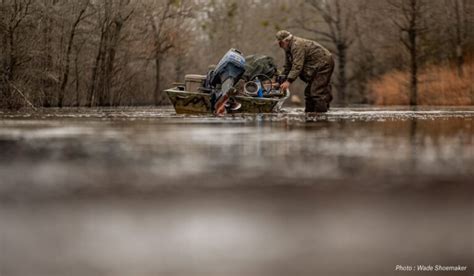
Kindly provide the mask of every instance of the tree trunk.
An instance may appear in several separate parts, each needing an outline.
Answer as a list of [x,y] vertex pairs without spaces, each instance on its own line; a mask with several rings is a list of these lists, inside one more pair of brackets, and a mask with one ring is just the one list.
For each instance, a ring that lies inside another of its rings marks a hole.
[[8,100],[10,92],[8,83],[7,83],[6,79],[8,78],[7,74],[8,66],[8,36],[6,32],[2,37],[2,49],[5,49],[5,57],[3,58],[2,69],[1,71],[2,73],[0,77],[0,96],[2,97],[0,100],[0,107],[3,103],[4,104],[3,100]]
[[346,70],[346,48],[344,44],[338,44],[337,47],[337,54],[339,63],[338,64],[338,92],[339,100],[341,104],[345,105],[346,101],[346,89],[347,85]]
[[106,70],[105,79],[105,91],[104,100],[103,104],[110,105],[114,104],[114,98],[112,94],[112,80],[114,72],[114,66],[116,53],[116,49],[118,46],[121,30],[124,23],[119,19],[115,19],[115,27],[113,32],[111,36],[111,42],[109,46],[105,70]]
[[[411,74],[410,81],[410,105],[415,106],[413,105],[417,105],[417,89],[418,83],[417,76],[418,68],[416,58],[417,60],[417,52],[415,48],[414,47],[411,51],[411,65],[410,76]],[[415,46],[416,44],[415,40],[413,40],[413,44],[411,45]]]
[[161,63],[161,57],[156,57],[155,60],[155,67],[156,65],[155,72],[155,82],[154,101],[155,105],[159,105],[161,102],[161,93],[160,89],[161,83],[160,85]]
[[463,47],[463,24],[462,20],[463,6],[461,1],[459,0],[454,0],[455,18],[456,22],[455,26],[456,32],[456,58],[457,72],[459,77],[463,77],[463,66],[464,62]]
[[103,47],[105,35],[105,23],[102,23],[103,25],[101,29],[101,35],[97,52],[96,58],[94,64],[92,68],[90,85],[86,105],[90,107],[92,107],[94,104],[96,96],[97,81],[97,77],[100,64],[100,62],[102,59],[103,51]]
[[9,28],[9,51],[8,64],[6,80],[6,96],[7,104],[8,108],[14,108],[14,104],[11,98],[12,98],[12,89],[10,84],[14,81],[15,77],[16,61],[16,57],[14,49],[15,44],[14,41],[14,30],[11,28]]
[[99,62],[99,67],[97,82],[97,103],[100,107],[105,105],[107,89],[106,83],[107,75],[106,64],[107,54],[107,50],[109,46],[110,27],[108,21],[105,21],[108,23],[105,23],[106,27],[104,31],[104,38],[102,44],[101,52]]
[[183,55],[178,55],[177,57],[175,71],[176,74],[175,79],[178,83],[179,81],[184,79],[184,75],[183,60]]
[[79,93],[80,84],[79,80],[80,80],[79,72],[78,63],[79,50],[77,50],[75,56],[74,61],[74,65],[75,83],[75,95],[76,97],[75,106],[78,107],[80,106],[80,91]]
[[65,93],[65,89],[68,81],[69,75],[70,61],[70,57],[74,40],[75,32],[76,34],[76,29],[81,20],[82,17],[87,7],[87,5],[86,5],[80,10],[79,14],[76,19],[71,28],[69,39],[67,44],[66,57],[66,62],[62,79],[59,91],[58,92],[58,107],[62,108],[63,104],[63,101]]
[[14,49],[15,49],[14,38],[14,30],[11,28],[9,28],[9,52],[7,76],[7,80],[9,81],[13,81],[14,77],[14,72],[16,68],[16,57]]
[[410,70],[410,105],[417,105],[417,89],[418,81],[417,76],[418,72],[417,53],[417,42],[416,44],[417,36],[417,8],[418,10],[417,4],[417,0],[411,0],[411,14],[410,23],[408,31],[409,41],[409,46],[411,63]]
[[43,38],[44,40],[44,55],[43,70],[46,74],[43,76],[41,81],[44,93],[42,107],[49,107],[53,106],[53,96],[54,94],[52,90],[56,87],[53,81],[50,77],[50,74],[53,70],[53,58],[52,39],[51,34],[52,32],[53,20],[49,13],[52,11],[54,3],[46,0],[46,12],[47,12],[44,16]]

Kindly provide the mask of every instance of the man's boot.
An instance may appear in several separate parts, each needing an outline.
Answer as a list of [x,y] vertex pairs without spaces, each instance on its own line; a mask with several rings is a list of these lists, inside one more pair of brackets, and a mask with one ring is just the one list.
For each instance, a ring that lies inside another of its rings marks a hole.
[[305,100],[305,113],[315,113],[313,112],[320,113],[324,113],[328,111],[329,107],[329,105],[325,100],[321,99],[316,99],[308,97]]
[[314,112],[315,112],[315,104],[313,99],[309,97],[306,97],[305,100],[305,113]]
[[327,112],[329,107],[328,103],[324,100],[320,99],[316,100],[313,100],[314,104],[314,111],[312,112],[316,112],[323,113]]

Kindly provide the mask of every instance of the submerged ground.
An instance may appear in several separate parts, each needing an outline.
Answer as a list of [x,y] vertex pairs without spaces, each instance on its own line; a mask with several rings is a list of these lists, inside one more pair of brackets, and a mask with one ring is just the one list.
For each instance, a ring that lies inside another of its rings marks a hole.
[[414,110],[403,108],[337,108],[325,115],[306,117],[298,108],[272,115],[238,115],[221,118],[175,115],[172,109],[140,108],[112,109],[52,109],[29,113],[0,113],[0,275],[341,275],[398,275],[419,273],[396,271],[397,264],[417,270],[416,265],[466,266],[467,270],[459,272],[437,272],[433,275],[472,275],[474,267],[473,207],[474,145],[474,107],[459,108],[425,108]]

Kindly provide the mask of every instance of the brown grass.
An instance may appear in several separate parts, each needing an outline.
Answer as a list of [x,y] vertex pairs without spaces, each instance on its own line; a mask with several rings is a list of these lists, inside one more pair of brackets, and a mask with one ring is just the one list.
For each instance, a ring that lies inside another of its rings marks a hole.
[[[474,76],[474,60],[471,60],[463,66],[464,73],[463,77],[459,77],[454,66],[446,66],[434,65],[424,68],[420,73],[418,78],[419,82],[417,99],[418,105],[473,105],[474,89],[472,76]],[[409,105],[409,76],[408,72],[394,71],[384,75],[380,78],[369,82],[369,94],[372,100],[375,105]]]

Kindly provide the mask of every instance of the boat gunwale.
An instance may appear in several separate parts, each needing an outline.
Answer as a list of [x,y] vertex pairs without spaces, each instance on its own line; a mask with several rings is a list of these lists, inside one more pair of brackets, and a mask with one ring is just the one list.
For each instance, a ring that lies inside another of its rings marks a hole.
[[[234,96],[235,98],[239,99],[249,99],[253,101],[275,101],[277,102],[288,99],[288,93],[285,97],[277,98],[256,97],[249,96],[239,95]],[[184,90],[180,90],[173,88],[169,88],[171,89],[165,89],[164,91],[168,93],[183,93],[191,95],[208,96],[212,96],[208,93],[198,92],[192,92]]]

